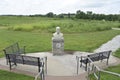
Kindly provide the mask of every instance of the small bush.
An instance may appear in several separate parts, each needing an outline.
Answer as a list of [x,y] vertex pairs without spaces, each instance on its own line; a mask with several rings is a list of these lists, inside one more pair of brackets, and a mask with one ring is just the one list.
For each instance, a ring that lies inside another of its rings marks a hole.
[[22,31],[23,30],[22,27],[13,27],[13,30],[16,31]]

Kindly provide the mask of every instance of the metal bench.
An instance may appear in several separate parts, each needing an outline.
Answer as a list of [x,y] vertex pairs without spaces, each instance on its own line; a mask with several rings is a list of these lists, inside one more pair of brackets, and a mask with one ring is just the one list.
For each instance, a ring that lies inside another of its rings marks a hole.
[[81,58],[80,62],[81,62],[80,66],[81,68],[83,62],[85,65],[85,70],[87,70],[87,64],[89,63],[90,65],[91,61],[87,58],[89,57],[92,61],[93,62],[101,60],[102,62],[103,59],[107,59],[107,63],[106,63],[108,66],[108,62],[110,54],[112,51],[103,51],[105,52],[101,52],[93,54],[92,54],[85,56],[81,56]]
[[19,64],[24,64],[29,65],[38,66],[38,70],[40,73],[40,67],[44,67],[44,62],[43,58],[37,57],[28,56],[16,54],[6,54],[6,55],[8,58],[10,70],[13,68],[11,67],[15,65],[16,67],[18,63]]
[[25,46],[22,48],[21,49],[18,43],[18,42],[15,43],[9,46],[4,49],[3,49],[6,59],[7,65],[8,63],[8,56],[7,58],[6,54],[25,54]]

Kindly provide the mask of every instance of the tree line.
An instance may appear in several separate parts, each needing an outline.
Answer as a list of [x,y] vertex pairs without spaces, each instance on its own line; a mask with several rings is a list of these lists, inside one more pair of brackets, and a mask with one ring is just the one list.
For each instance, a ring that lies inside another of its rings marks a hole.
[[55,14],[53,12],[49,12],[49,13],[42,15],[44,14],[27,15],[6,15],[9,16],[17,16],[22,17],[23,16],[36,17],[43,17],[56,18],[65,18],[78,19],[83,19],[96,20],[102,20],[115,21],[120,21],[120,14],[107,14],[109,15],[103,14],[98,14],[94,13],[91,11],[84,12],[84,11],[79,10],[77,11],[75,12],[77,13],[69,13]]
[[98,20],[103,20],[116,21],[120,21],[120,15],[118,14],[107,14],[109,15],[101,14],[96,14],[91,11],[87,11],[86,13],[80,10],[79,9],[76,13],[76,16],[75,17],[79,19],[85,19]]
[[44,15],[28,15],[32,17],[37,16],[45,17],[56,18],[70,18],[74,19],[72,18],[80,19],[84,19],[97,20],[102,20],[115,21],[120,21],[120,14],[107,14],[109,15],[103,14],[98,14],[94,13],[91,11],[84,12],[80,10],[76,11],[76,13],[70,13],[64,14],[66,13],[60,14],[57,15],[52,12],[50,12]]

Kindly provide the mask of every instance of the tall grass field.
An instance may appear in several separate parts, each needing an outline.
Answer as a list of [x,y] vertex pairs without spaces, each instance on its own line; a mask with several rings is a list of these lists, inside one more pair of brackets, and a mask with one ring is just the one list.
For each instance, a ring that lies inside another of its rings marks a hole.
[[116,21],[112,22],[113,21],[104,21],[100,20],[102,21],[98,20],[100,21],[94,20],[87,20],[73,19],[69,19],[65,18],[65,19],[54,18],[38,17],[24,17],[20,16],[22,17],[18,16],[1,16],[0,19],[0,26],[5,27],[6,27],[11,30],[18,31],[30,31],[45,32],[51,32],[51,33],[55,32],[55,28],[56,26],[60,26],[61,27],[61,31],[65,33],[72,33],[85,32],[89,32],[100,31],[109,30],[113,27],[119,27],[120,25],[120,23]]

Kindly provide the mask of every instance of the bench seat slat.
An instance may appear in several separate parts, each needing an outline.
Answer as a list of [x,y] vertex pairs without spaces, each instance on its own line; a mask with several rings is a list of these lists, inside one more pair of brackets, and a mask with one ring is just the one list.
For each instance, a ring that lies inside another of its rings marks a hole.
[[[93,54],[87,55],[87,57],[89,57],[93,62],[95,61],[104,60],[102,59],[107,59],[107,63],[108,65],[108,61],[110,54],[112,51],[111,50],[109,51],[105,51]],[[82,55],[81,57],[81,61],[80,59],[81,65],[82,67],[82,63],[86,64],[86,70],[87,68],[87,63],[91,63],[91,61],[90,61],[86,58],[83,59]]]

